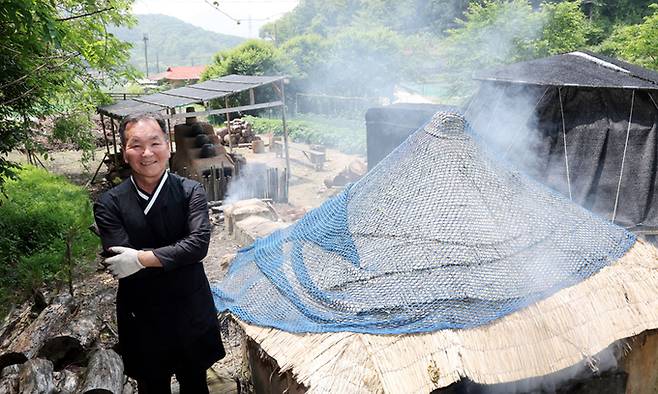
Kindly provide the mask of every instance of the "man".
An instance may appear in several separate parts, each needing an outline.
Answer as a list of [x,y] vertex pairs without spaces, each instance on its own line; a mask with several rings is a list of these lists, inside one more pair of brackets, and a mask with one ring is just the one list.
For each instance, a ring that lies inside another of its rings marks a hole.
[[220,335],[217,317],[207,278],[201,260],[206,256],[211,231],[205,193],[200,183],[166,172],[170,151],[164,120],[156,113],[130,115],[123,119],[119,128],[124,159],[132,169],[132,177],[102,195],[93,207],[105,255],[114,255],[105,261],[110,271],[119,281],[117,297],[117,316],[120,350],[127,374],[137,380],[140,393],[170,393],[171,374],[176,374],[181,393],[208,393],[205,370],[225,355]]

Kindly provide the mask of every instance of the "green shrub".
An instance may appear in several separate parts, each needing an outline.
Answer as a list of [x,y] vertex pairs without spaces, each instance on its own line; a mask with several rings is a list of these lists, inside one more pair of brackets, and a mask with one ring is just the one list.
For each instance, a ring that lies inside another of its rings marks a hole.
[[[288,133],[292,141],[313,144],[320,144],[337,149],[345,153],[366,154],[366,134],[364,125],[360,122],[356,122],[347,120],[339,120],[315,116],[306,116],[293,120],[287,120]],[[283,127],[281,119],[269,119],[247,116],[244,119],[252,124],[254,132],[258,134],[274,133],[274,135],[283,135]]]
[[25,166],[18,173],[19,179],[6,181],[6,195],[0,199],[0,315],[4,313],[11,303],[23,301],[32,291],[44,285],[50,286],[71,285],[75,266],[83,262],[93,260],[99,244],[99,239],[87,229],[94,222],[89,196],[84,189],[70,183],[64,178],[31,166]]

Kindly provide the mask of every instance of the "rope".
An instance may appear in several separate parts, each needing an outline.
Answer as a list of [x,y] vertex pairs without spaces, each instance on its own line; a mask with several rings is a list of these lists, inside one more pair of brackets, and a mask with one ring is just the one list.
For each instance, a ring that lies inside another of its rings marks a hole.
[[519,135],[523,128],[528,122],[536,109],[548,92],[549,88],[547,87],[528,115],[525,122],[520,124],[516,131],[513,135],[515,138],[513,138],[506,148],[502,158],[506,158],[514,144],[517,135]]
[[570,179],[569,170],[569,166],[567,149],[566,130],[564,114],[563,109],[563,105],[561,93],[561,89],[562,88],[558,87],[558,92],[562,122],[563,139],[564,147],[565,162],[566,172],[567,183],[568,187],[569,199],[572,200],[572,195]]
[[658,106],[654,100],[652,96],[648,91],[647,93],[655,108],[658,109]]
[[619,179],[617,189],[615,200],[614,208],[612,218],[612,222],[615,222],[618,205],[618,203],[623,175],[623,172],[627,150],[630,132],[634,104],[635,90],[632,90],[632,98],[629,118],[624,149],[623,153],[621,166]]

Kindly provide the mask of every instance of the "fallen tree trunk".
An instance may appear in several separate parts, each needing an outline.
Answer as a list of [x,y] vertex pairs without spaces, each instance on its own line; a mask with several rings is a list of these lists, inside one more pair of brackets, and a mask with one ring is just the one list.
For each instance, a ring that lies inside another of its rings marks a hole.
[[88,365],[87,371],[84,383],[80,392],[83,393],[121,393],[124,385],[124,377],[123,373],[124,369],[122,360],[118,354],[112,350],[100,349],[92,355]]
[[41,312],[36,318],[32,320],[28,307],[14,322],[9,324],[3,333],[3,341],[0,345],[0,369],[10,365],[23,362],[36,356],[45,340],[50,337],[52,332],[58,332],[61,326],[67,322],[66,318],[71,312],[75,306],[73,298],[68,293],[55,298],[52,303]]
[[109,288],[83,299],[66,319],[66,324],[59,325],[56,330],[51,331],[48,338],[44,340],[39,349],[37,357],[49,359],[54,363],[55,370],[60,370],[71,364],[82,365],[85,361],[86,352],[97,340],[103,323],[98,313],[101,304],[113,304],[115,291]]
[[13,394],[19,393],[18,389],[19,379],[19,365],[13,365],[2,369],[0,376],[0,393]]
[[49,394],[54,392],[55,387],[53,377],[53,365],[49,360],[39,359],[35,359],[25,362],[21,367],[19,373],[19,392],[22,394]]
[[58,372],[54,372],[54,381],[58,394],[70,394],[77,393],[78,386],[80,382],[80,377],[77,373],[70,370],[65,369]]

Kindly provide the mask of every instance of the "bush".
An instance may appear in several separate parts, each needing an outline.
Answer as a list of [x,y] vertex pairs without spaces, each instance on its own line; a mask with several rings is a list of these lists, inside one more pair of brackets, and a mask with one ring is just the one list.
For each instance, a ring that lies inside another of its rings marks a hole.
[[70,183],[64,178],[31,166],[25,166],[18,173],[19,179],[6,181],[6,195],[0,199],[0,315],[4,313],[11,303],[22,301],[33,291],[44,285],[51,286],[60,286],[66,283],[71,287],[75,265],[92,260],[98,248],[99,239],[87,229],[94,222],[89,196],[84,189]]
[[[320,144],[337,149],[345,153],[366,154],[366,134],[364,125],[360,122],[332,119],[315,116],[313,117],[306,116],[293,120],[287,120],[288,133],[291,140],[297,142],[301,142],[311,144]],[[274,133],[274,135],[283,135],[283,128],[282,121],[278,119],[269,119],[247,116],[244,119],[251,123],[256,134],[261,134]]]

